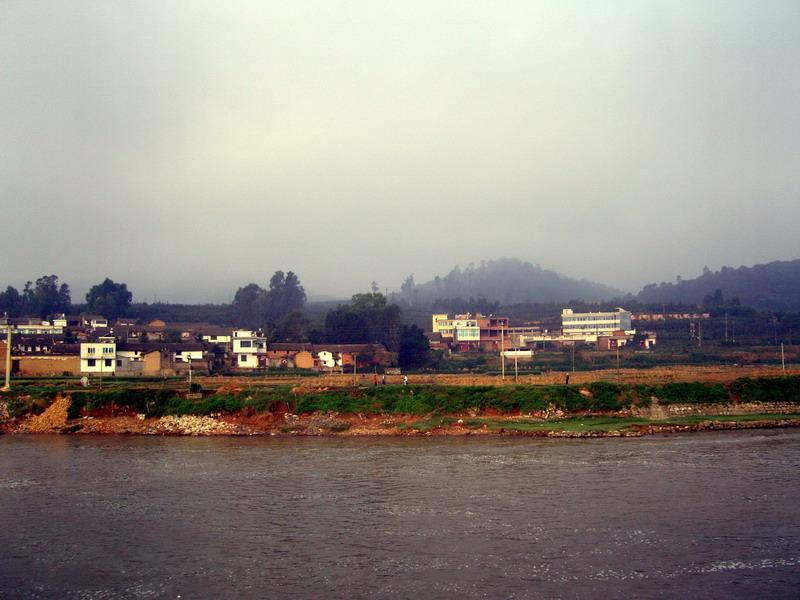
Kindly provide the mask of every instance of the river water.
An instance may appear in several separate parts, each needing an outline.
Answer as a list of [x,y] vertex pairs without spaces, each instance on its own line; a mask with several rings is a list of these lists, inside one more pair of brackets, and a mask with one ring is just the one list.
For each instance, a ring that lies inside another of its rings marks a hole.
[[49,436],[0,436],[0,598],[626,598],[634,597],[773,598],[800,596],[800,431],[772,430],[621,439],[557,440],[514,438],[406,438],[376,439],[176,438]]

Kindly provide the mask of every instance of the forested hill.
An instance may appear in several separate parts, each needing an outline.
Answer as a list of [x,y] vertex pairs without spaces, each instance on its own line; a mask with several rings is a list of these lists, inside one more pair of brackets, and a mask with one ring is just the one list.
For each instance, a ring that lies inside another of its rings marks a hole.
[[621,291],[604,285],[584,280],[573,279],[518,259],[505,258],[488,261],[463,269],[457,266],[446,275],[421,284],[415,283],[412,276],[407,279],[394,299],[414,305],[430,305],[441,299],[472,298],[484,298],[504,305],[528,302],[565,302],[576,299],[596,301],[606,300],[623,295]]
[[679,279],[676,283],[649,284],[642,289],[636,298],[643,303],[661,303],[700,304],[719,291],[727,302],[737,297],[741,304],[763,310],[790,311],[800,310],[800,259],[789,261],[777,261],[751,267],[742,266],[738,268],[725,267],[715,272],[705,269],[702,275],[694,279],[686,280]]

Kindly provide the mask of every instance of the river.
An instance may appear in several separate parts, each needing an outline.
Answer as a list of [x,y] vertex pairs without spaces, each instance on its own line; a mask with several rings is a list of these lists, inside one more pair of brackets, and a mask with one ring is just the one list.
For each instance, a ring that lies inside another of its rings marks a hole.
[[565,440],[518,438],[178,438],[5,435],[0,440],[0,598],[590,598],[673,597],[734,598],[786,598],[800,596],[800,431],[763,430],[621,439]]

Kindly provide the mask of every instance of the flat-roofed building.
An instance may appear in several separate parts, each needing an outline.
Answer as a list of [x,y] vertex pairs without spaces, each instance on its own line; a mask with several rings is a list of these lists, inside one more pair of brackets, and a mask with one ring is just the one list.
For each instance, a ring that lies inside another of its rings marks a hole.
[[603,312],[576,313],[572,309],[562,309],[562,335],[567,338],[579,339],[588,342],[596,342],[598,337],[616,332],[623,332],[631,335],[635,333],[631,323],[632,317],[631,312],[618,307],[616,311]]
[[114,374],[116,370],[116,344],[113,338],[101,339],[101,340],[95,343],[80,343],[80,371],[83,373]]

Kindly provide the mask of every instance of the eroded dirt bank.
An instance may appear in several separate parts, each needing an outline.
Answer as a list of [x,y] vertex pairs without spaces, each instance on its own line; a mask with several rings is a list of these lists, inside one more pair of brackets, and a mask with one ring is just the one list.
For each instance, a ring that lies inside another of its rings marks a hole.
[[605,437],[636,437],[650,434],[764,428],[800,427],[800,418],[796,405],[779,403],[748,403],[720,406],[676,405],[618,412],[566,414],[556,411],[528,414],[499,414],[490,412],[448,415],[360,414],[322,413],[299,415],[290,412],[264,413],[245,411],[228,414],[166,416],[146,419],[144,414],[128,413],[86,415],[75,419],[68,419],[70,397],[58,397],[42,414],[18,418],[6,418],[0,421],[0,431],[11,434],[57,433],[74,434],[133,434],[137,435],[240,436],[263,435],[298,436],[462,436],[508,435],[519,436],[584,438]]

